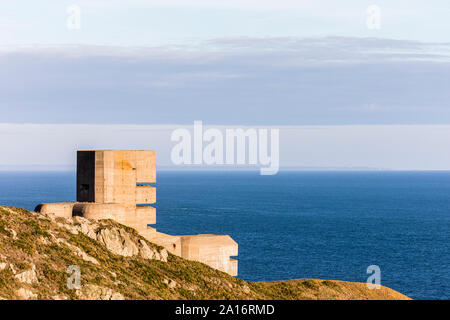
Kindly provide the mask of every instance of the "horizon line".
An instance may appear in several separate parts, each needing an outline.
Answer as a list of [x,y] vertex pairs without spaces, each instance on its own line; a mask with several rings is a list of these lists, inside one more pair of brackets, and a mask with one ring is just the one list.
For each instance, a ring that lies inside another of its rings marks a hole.
[[[351,172],[450,172],[450,169],[400,169],[378,168],[353,168],[349,167],[337,168],[312,168],[290,167],[280,167],[278,172]],[[156,171],[171,172],[258,172],[261,168],[160,168]],[[4,169],[0,168],[0,173],[76,173],[76,168],[70,169],[43,170],[29,168],[25,169]]]

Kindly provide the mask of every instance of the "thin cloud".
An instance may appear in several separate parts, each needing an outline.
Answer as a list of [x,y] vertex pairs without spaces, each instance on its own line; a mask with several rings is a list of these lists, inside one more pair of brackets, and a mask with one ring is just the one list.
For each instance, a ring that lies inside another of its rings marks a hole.
[[[150,123],[191,122],[198,119],[213,123],[270,124],[321,124],[450,123],[449,58],[450,44],[392,40],[388,39],[327,37],[302,39],[290,38],[260,38],[218,39],[186,46],[130,47],[79,46],[31,47],[3,51],[0,55],[0,111],[8,122],[95,123]],[[382,106],[370,114],[364,106]]]

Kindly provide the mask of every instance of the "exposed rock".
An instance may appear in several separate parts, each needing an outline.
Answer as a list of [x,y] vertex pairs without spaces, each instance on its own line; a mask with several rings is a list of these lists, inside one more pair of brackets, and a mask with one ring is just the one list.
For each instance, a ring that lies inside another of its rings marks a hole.
[[17,290],[16,289],[16,293],[19,298],[27,300],[30,299],[37,299],[38,296],[30,290],[25,288],[21,288]]
[[12,238],[13,240],[17,240],[18,239],[17,234],[18,233],[14,230],[10,228],[4,228],[12,234]]
[[44,220],[48,219],[49,220],[53,222],[55,222],[56,218],[57,217],[53,214],[49,213],[39,213],[38,216],[39,219]]
[[195,294],[195,292],[199,287],[195,285],[185,285],[184,288],[190,291],[194,294]]
[[68,299],[67,296],[63,295],[56,295],[51,298],[54,300],[66,300]]
[[[84,223],[81,223],[78,227],[80,232],[86,235],[92,239],[97,240],[97,235],[95,231],[98,227],[99,226],[95,225],[89,224],[84,221]],[[76,217],[79,219],[77,220],[83,219],[87,221],[88,220],[80,217]]]
[[38,282],[38,280],[35,268],[36,268],[34,264],[32,264],[32,268],[30,269],[15,275],[15,278],[22,283],[33,284]]
[[15,269],[13,264],[9,264],[9,267],[13,274],[15,275],[17,273]]
[[[160,251],[149,246],[146,242],[139,238],[137,245],[135,241],[133,241],[131,236],[126,230],[117,228],[108,228],[104,227],[99,230],[100,225],[94,221],[89,220],[79,216],[77,216],[72,219],[59,218],[56,223],[58,227],[63,228],[74,234],[83,233],[92,239],[100,242],[104,244],[108,250],[115,254],[127,257],[135,256],[138,255],[145,259],[152,259],[167,262],[168,254],[167,250],[163,249]],[[50,233],[57,242],[63,242],[86,261],[89,261],[96,264],[99,264],[95,259],[89,256],[79,248],[72,246],[67,242],[57,238],[54,234]],[[48,240],[43,237],[39,240],[44,244],[51,244]]]
[[164,283],[171,289],[172,289],[176,288],[177,284],[177,282],[173,280],[169,279],[164,279],[163,282]]
[[12,214],[17,214],[17,212],[16,211],[11,209],[7,207],[2,207],[2,209],[7,211]]
[[45,245],[50,245],[51,243],[51,241],[50,241],[46,238],[42,236],[39,238],[39,240],[40,242]]
[[250,288],[246,285],[245,284],[242,288],[244,293],[247,294],[251,293],[250,292]]
[[86,235],[92,239],[97,240],[97,236],[96,231],[99,227],[98,224],[93,221],[92,221],[80,216],[75,216],[77,217],[73,217],[73,221],[75,224],[75,228],[80,232]]
[[165,249],[161,249],[163,250],[159,251],[156,249],[149,247],[147,243],[143,240],[139,240],[138,242],[139,246],[139,253],[142,258],[147,259],[152,259],[167,262],[168,254],[167,250]]
[[8,265],[6,261],[6,258],[4,255],[0,254],[0,261],[4,261],[6,262],[0,262],[0,271],[6,269]]
[[[60,220],[56,223],[60,228],[64,228],[73,234],[83,233],[92,239],[100,242],[104,244],[108,250],[115,254],[127,257],[136,256],[138,255],[145,259],[152,259],[167,262],[168,254],[167,250],[163,249],[160,251],[149,246],[144,240],[140,239],[136,242],[132,240],[132,236],[124,229],[102,227],[99,231],[100,225],[93,221],[78,216],[71,219],[57,218]],[[54,234],[50,233],[53,238],[58,242],[62,242],[68,246],[78,255],[82,257],[85,261],[89,261],[96,264],[99,264],[95,259],[89,256],[81,249],[73,246],[63,239],[57,238]],[[44,237],[40,241],[45,244],[50,244]],[[61,220],[66,221],[72,221],[69,223],[62,223]]]
[[160,256],[160,260],[164,262],[165,262],[169,261],[167,260],[168,256],[168,253],[166,249],[163,249],[159,252]]
[[155,256],[155,251],[150,248],[145,241],[141,240],[139,240],[139,248],[141,257],[145,259],[153,259]]
[[125,230],[121,229],[114,228],[110,229],[104,228],[97,233],[97,240],[103,243],[106,247],[110,251],[115,254],[127,257],[133,256],[138,254],[139,250],[135,243],[131,239],[129,235]]
[[109,288],[97,286],[95,285],[85,285],[81,290],[77,290],[76,294],[80,299],[87,300],[124,300],[124,298],[122,294],[116,292]]
[[96,259],[90,256],[80,249],[78,250],[80,251],[76,253],[81,256],[84,261],[90,262],[94,264],[98,265],[99,263]]
[[90,256],[80,248],[71,244],[64,239],[58,238],[56,239],[58,243],[63,243],[71,249],[76,255],[80,257],[85,261],[90,262],[94,264],[98,265],[99,263],[96,259]]

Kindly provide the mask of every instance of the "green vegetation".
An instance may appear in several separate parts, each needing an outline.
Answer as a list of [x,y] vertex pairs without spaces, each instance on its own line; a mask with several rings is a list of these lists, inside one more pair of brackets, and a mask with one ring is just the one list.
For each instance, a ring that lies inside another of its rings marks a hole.
[[[127,299],[361,299],[384,298],[405,298],[401,294],[386,288],[382,290],[367,290],[365,284],[313,279],[272,282],[247,282],[211,268],[199,262],[185,260],[170,254],[167,262],[145,259],[140,256],[125,257],[113,254],[104,245],[81,232],[74,232],[64,226],[80,226],[80,222],[61,218],[53,218],[21,209],[0,207],[0,274],[0,298],[13,299],[21,298],[16,291],[20,288],[30,290],[37,295],[39,299],[51,299],[58,298],[75,299],[79,298],[77,291],[66,286],[70,274],[66,272],[68,267],[73,265],[80,266],[82,286],[92,285],[109,289],[120,294]],[[99,222],[102,228],[124,228],[136,243],[141,238],[134,229],[125,227],[109,220]],[[15,275],[34,268],[38,283],[21,283]],[[83,258],[80,251],[99,262],[97,264]],[[161,251],[161,247],[148,243],[150,247]]]

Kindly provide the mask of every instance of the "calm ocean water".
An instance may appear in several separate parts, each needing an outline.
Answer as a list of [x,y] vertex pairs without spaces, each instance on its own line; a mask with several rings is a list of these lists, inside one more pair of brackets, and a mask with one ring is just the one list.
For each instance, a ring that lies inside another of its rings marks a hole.
[[[416,299],[450,299],[450,172],[282,172],[274,176],[261,176],[256,172],[159,172],[157,187],[157,227],[159,231],[174,234],[214,233],[231,235],[239,244],[239,277],[249,281],[278,280],[296,278],[321,278],[365,282],[368,276],[365,271],[369,265],[378,265],[381,269],[381,283]],[[58,173],[2,172],[0,176],[0,204],[32,209],[41,202],[75,201],[75,173]]]

